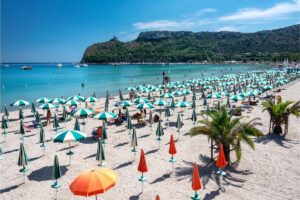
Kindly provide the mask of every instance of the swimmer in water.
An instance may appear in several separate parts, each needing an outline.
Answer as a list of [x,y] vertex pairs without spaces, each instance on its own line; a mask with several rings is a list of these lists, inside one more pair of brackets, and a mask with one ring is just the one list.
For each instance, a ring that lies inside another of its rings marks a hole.
[[81,83],[81,86],[82,88],[85,87],[84,83]]

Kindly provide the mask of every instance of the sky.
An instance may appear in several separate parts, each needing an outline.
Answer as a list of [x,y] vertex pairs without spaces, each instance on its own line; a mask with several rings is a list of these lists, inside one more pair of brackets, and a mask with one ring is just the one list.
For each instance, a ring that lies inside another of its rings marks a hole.
[[1,62],[79,62],[86,47],[94,43],[106,41],[116,36],[122,41],[129,41],[135,39],[140,32],[156,30],[181,30],[198,32],[203,31],[228,31],[251,32],[280,28],[300,23],[300,0],[105,0],[1,0]]

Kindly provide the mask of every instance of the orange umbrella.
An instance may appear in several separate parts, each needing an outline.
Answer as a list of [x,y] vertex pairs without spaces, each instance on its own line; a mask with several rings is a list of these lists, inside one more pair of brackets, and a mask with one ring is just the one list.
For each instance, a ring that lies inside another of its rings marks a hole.
[[160,200],[160,198],[158,194],[156,197],[156,200]]
[[96,200],[97,198],[97,194],[100,194],[105,192],[111,188],[116,184],[117,176],[117,174],[113,171],[109,169],[105,168],[97,168],[95,169],[87,170],[83,172],[73,180],[69,187],[72,192],[74,195],[85,196],[89,196],[96,195]]
[[226,164],[226,161],[224,153],[223,146],[224,145],[220,144],[219,151],[219,153],[218,158],[216,162],[216,166],[220,168],[225,168]]
[[141,150],[140,161],[139,160],[138,170],[139,172],[144,173],[148,171],[147,166],[147,165],[144,152],[142,148]]
[[172,156],[176,154],[177,153],[175,144],[174,140],[173,135],[171,135],[170,140],[169,150],[169,154],[173,155]]
[[201,189],[202,185],[201,187],[201,182],[199,173],[197,164],[195,162],[193,170],[192,183],[192,188],[195,192],[195,195],[191,198],[194,200],[200,200],[200,195],[196,192]]

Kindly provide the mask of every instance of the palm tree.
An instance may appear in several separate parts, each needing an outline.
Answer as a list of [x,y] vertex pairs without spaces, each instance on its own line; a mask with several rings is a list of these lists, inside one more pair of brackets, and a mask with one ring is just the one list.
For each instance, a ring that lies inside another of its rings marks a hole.
[[[272,102],[272,100],[269,100],[262,103],[263,108],[263,112],[266,111],[269,113],[270,117],[270,123],[272,124],[270,127],[272,126],[272,132],[279,135],[283,133],[284,137],[288,134],[289,120],[290,115],[293,115],[297,117],[297,118],[300,117],[300,101],[295,102],[291,101],[287,101],[283,102],[280,96],[279,97],[276,103]],[[283,124],[284,124],[284,133],[281,126]]]
[[[251,136],[259,137],[264,135],[260,130],[255,127],[262,124],[258,122],[259,118],[255,118],[247,122],[241,122],[242,117],[234,117],[228,114],[228,110],[223,106],[219,112],[213,111],[215,112],[205,112],[203,119],[198,122],[203,125],[197,126],[190,130],[190,135],[193,136],[201,134],[207,135],[209,140],[210,140],[218,145],[223,144],[226,159],[230,164],[230,153],[233,149],[236,152],[237,161],[240,161],[242,153],[241,150],[241,141],[243,141],[247,144],[254,150],[254,143]],[[213,159],[213,154],[211,151],[211,159]]]

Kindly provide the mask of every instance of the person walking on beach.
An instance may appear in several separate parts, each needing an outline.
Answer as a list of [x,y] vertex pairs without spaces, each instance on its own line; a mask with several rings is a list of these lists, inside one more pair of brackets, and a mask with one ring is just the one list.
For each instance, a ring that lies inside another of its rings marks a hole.
[[51,115],[50,108],[47,112],[47,118],[46,116],[47,121],[47,125],[50,125],[51,123]]

